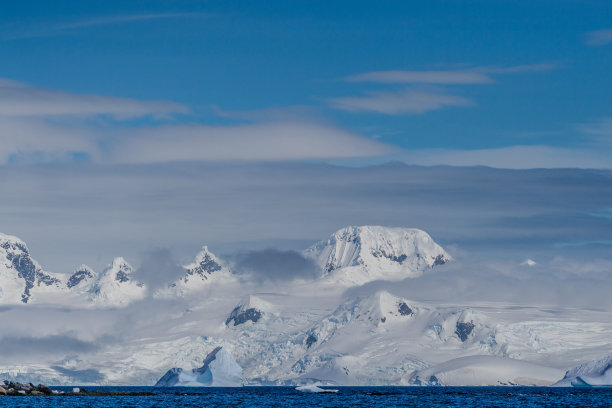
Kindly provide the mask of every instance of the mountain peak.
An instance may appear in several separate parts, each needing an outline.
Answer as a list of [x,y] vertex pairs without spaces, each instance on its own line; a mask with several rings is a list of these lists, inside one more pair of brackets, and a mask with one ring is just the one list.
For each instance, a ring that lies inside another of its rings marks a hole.
[[138,282],[132,279],[133,268],[123,257],[116,257],[108,267],[104,271],[91,289],[92,301],[98,305],[115,307],[118,306],[125,306],[131,302],[137,300],[144,298],[146,294],[146,288],[144,283]]
[[32,289],[42,287],[59,288],[61,283],[60,279],[44,271],[42,268],[31,256],[25,242],[17,237],[0,233],[0,277],[3,282],[7,282],[13,294],[17,294],[17,291],[21,292],[21,302],[28,303],[32,296]]
[[332,234],[328,240],[319,242],[305,251],[304,255],[317,263],[322,269],[325,275],[342,275],[340,280],[360,284],[376,279],[399,280],[409,277],[419,276],[424,271],[452,260],[451,256],[441,247],[424,231],[412,228],[390,227],[367,225],[345,227]]
[[208,279],[213,273],[220,271],[224,269],[220,261],[213,253],[209,251],[208,247],[205,244],[195,257],[192,263],[184,266],[186,273],[182,279],[186,283],[192,278],[198,278],[204,280]]
[[93,269],[88,266],[83,264],[77,268],[69,278],[66,284],[66,286],[70,289],[77,287],[79,288],[91,285],[93,280],[96,278],[96,274]]

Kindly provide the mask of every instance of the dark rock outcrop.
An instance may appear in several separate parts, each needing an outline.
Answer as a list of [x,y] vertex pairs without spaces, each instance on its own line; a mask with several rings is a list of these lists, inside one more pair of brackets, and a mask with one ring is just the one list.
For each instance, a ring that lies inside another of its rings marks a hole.
[[307,348],[309,348],[318,341],[318,338],[312,333],[310,333],[306,339],[305,341]]
[[257,309],[253,308],[243,309],[243,306],[237,306],[236,309],[235,307],[226,321],[225,324],[228,325],[233,321],[233,325],[236,326],[244,323],[248,321],[255,323],[262,317],[262,312]]
[[22,242],[11,240],[2,240],[0,245],[6,252],[6,257],[17,273],[18,277],[25,281],[25,289],[21,296],[21,302],[26,303],[30,300],[31,294],[31,289],[35,286],[45,285],[48,286],[60,284],[60,280],[46,273],[39,267],[35,263],[31,257],[27,248]]
[[471,322],[457,322],[456,327],[455,333],[459,338],[462,342],[465,342],[475,327],[475,325],[472,320]]
[[398,311],[402,316],[412,315],[413,313],[412,309],[404,302],[400,302],[398,306]]
[[80,267],[71,275],[67,282],[67,287],[70,288],[74,287],[78,285],[85,280],[92,279],[94,276],[91,270],[85,267]]

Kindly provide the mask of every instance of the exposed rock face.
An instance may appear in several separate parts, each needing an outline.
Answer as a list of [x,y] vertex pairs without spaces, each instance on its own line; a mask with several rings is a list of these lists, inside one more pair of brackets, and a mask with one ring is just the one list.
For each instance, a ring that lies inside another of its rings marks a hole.
[[21,297],[22,303],[28,303],[31,297],[31,290],[36,286],[58,286],[62,283],[60,280],[43,271],[41,267],[31,258],[29,251],[24,242],[15,237],[0,234],[0,254],[5,258],[6,262],[5,266],[13,269],[17,272],[17,276],[25,281],[25,287]]
[[475,325],[472,320],[471,322],[457,322],[456,327],[455,333],[459,338],[462,342],[465,342],[475,327]]
[[198,277],[201,279],[206,279],[215,272],[219,271],[223,269],[218,259],[213,254],[209,252],[206,245],[196,257],[193,263],[185,267],[187,271],[182,279],[186,283],[193,277]]
[[215,282],[230,281],[235,279],[227,266],[209,250],[207,246],[203,246],[201,250],[196,255],[192,263],[183,266],[184,273],[180,277],[163,288],[159,289],[153,296],[157,297],[165,298],[177,296],[190,296],[204,289]]
[[235,326],[251,321],[255,324],[262,316],[262,312],[254,308],[244,309],[240,305],[233,309],[233,310],[228,318],[225,323],[227,325],[233,321],[233,325]]
[[307,348],[309,348],[318,341],[317,337],[312,333],[310,333],[306,339],[305,343],[306,343]]
[[77,268],[73,274],[71,275],[66,284],[69,289],[80,285],[81,284],[91,280],[95,278],[95,273],[88,266],[82,265],[81,267]]
[[157,387],[188,386],[242,386],[242,369],[228,352],[221,347],[217,347],[207,355],[203,362],[203,366],[192,370],[189,373],[181,368],[172,368],[165,373],[155,385]]
[[404,302],[400,302],[398,306],[398,311],[402,316],[412,315],[413,313],[412,309]]
[[232,321],[234,327],[248,322],[256,323],[262,319],[265,313],[271,312],[273,308],[271,304],[257,296],[249,295],[244,297],[236,307],[232,310],[225,323],[228,327]]

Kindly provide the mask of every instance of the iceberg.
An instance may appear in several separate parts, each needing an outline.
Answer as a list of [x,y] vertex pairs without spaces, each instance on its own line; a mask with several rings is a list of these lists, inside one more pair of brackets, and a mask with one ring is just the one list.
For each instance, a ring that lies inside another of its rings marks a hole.
[[220,387],[231,387],[242,386],[242,369],[239,364],[235,361],[229,352],[219,346],[209,353],[204,360],[202,367],[194,369],[190,372],[180,368],[173,368],[169,370],[159,379],[155,385],[157,387],[172,387],[176,386],[191,387],[201,387],[205,386]]
[[304,386],[300,386],[296,387],[296,390],[301,392],[310,393],[336,393],[339,391],[336,389],[324,389],[319,387],[315,385],[308,385]]
[[557,386],[592,387],[590,386],[612,386],[612,356],[608,356],[600,360],[596,360],[585,363],[567,371],[564,377],[554,385]]

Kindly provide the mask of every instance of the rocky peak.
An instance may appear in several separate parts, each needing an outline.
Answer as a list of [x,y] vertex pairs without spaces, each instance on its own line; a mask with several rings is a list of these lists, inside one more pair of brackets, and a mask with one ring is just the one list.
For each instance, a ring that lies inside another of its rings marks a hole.
[[193,263],[185,266],[186,272],[182,280],[186,283],[193,277],[198,277],[205,280],[214,273],[223,269],[221,263],[217,257],[209,251],[207,246],[203,246],[201,251],[196,256]]
[[0,233],[0,261],[4,267],[17,273],[17,277],[24,280],[25,284],[24,292],[21,295],[21,301],[26,304],[31,298],[31,290],[36,286],[58,286],[61,282],[59,279],[43,271],[39,264],[32,258],[26,245],[23,241],[16,237]]

